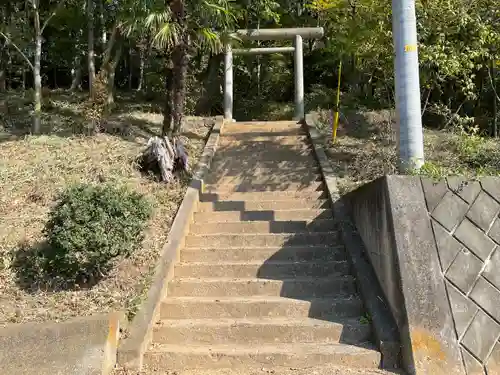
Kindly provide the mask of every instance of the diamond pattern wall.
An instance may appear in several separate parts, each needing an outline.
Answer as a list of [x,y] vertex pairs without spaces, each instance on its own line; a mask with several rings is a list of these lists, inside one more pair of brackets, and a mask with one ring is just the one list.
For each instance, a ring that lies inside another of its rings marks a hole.
[[457,337],[460,344],[464,361],[468,375],[487,375],[500,374],[500,188],[500,178],[486,177],[477,181],[469,181],[459,177],[451,177],[437,182],[423,177],[422,184],[431,220],[442,271],[454,320]]

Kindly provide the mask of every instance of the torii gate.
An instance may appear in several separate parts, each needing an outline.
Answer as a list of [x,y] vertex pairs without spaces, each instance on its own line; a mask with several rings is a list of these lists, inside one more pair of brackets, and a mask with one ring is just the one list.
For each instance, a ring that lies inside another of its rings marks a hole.
[[226,45],[225,54],[224,97],[224,119],[233,121],[233,54],[248,54],[252,55],[261,54],[284,53],[294,52],[295,100],[295,114],[294,119],[301,121],[305,119],[304,100],[303,50],[303,38],[311,39],[314,38],[320,38],[324,35],[324,31],[322,27],[317,27],[313,28],[288,28],[266,29],[247,29],[237,30],[233,35],[238,38],[244,40],[294,40],[294,47],[270,47],[239,49],[232,49],[230,44]]
[[[392,0],[392,7],[395,74],[395,99],[396,103],[399,164],[400,170],[404,172],[420,168],[424,163],[423,131],[422,127],[417,34],[415,8],[415,0]],[[302,38],[321,38],[324,34],[323,27],[315,28],[297,28],[238,30],[233,34],[243,40],[294,40],[294,47],[253,48],[232,50],[230,44],[226,45],[225,61],[224,118],[232,121],[233,99],[233,80],[232,53],[261,54],[283,52],[294,52],[295,58],[295,119],[300,121],[305,119],[304,104],[303,59]]]

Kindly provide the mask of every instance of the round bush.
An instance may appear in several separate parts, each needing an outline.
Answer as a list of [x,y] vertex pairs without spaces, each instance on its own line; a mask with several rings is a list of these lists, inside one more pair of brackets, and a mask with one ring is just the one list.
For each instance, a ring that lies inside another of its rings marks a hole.
[[127,256],[140,247],[144,236],[143,232],[151,215],[152,208],[148,201],[141,195],[123,188],[119,189],[111,186],[77,185],[66,190],[61,196],[59,202],[50,213],[44,232],[48,241],[48,250],[46,254],[46,259],[48,271],[78,280],[101,275],[109,269],[110,261],[114,258],[120,256]]

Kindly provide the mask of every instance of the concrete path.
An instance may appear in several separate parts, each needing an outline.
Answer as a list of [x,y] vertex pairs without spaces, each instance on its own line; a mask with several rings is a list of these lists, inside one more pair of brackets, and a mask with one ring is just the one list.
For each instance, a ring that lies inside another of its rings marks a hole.
[[294,122],[253,123],[230,123],[224,126],[219,147],[214,158],[202,198],[173,279],[168,286],[168,295],[161,307],[161,319],[155,326],[152,343],[144,358],[145,364],[155,373],[167,373],[208,375],[239,374],[243,375],[272,374],[293,375],[312,374],[379,374],[380,354],[371,344],[371,326],[367,320],[350,271],[345,252],[334,225],[330,204],[326,198],[317,164],[303,128]]

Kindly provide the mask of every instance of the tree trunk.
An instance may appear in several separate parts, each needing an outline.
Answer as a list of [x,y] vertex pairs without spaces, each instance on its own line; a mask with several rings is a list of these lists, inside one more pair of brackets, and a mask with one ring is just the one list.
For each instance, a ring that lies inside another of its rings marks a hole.
[[133,49],[131,45],[129,48],[129,53],[128,58],[129,56],[128,63],[128,86],[130,92],[132,90],[133,68]]
[[184,0],[175,0],[170,5],[173,14],[175,22],[179,25],[179,29],[181,34],[177,44],[173,49],[172,55],[173,69],[173,134],[175,135],[181,132],[182,124],[183,120],[186,91],[186,80],[188,64],[188,60],[187,51],[189,40]]
[[6,43],[4,42],[0,42],[0,92],[2,92],[6,91],[6,79],[7,81],[6,72],[6,67],[7,65],[5,60],[7,56],[6,49]]
[[0,70],[0,92],[5,92],[6,90],[6,73],[4,69],[2,67]]
[[[6,67],[7,67],[6,60],[8,53],[6,40],[1,40],[0,43],[0,92],[6,91],[6,82],[7,78]],[[7,24],[7,10],[7,8],[0,9],[0,22],[3,24]]]
[[114,105],[114,91],[115,75],[116,69],[120,60],[122,49],[121,43],[120,42],[116,49],[114,58],[107,66],[107,98],[106,105],[108,114],[112,109]]
[[95,62],[94,39],[94,0],[87,0],[87,11],[88,33],[88,61],[89,83],[89,93],[92,98],[94,93],[95,71]]
[[496,75],[495,62],[492,58],[490,61],[491,83],[493,91],[493,135],[495,138],[498,137],[498,112],[497,105],[498,97],[497,99],[496,80]]
[[173,112],[172,105],[173,76],[173,68],[172,70],[170,59],[168,59],[166,70],[165,80],[166,84],[165,91],[165,98],[163,116],[162,136],[170,135],[172,128],[172,123],[173,119],[172,116]]
[[35,42],[35,51],[33,68],[34,84],[34,108],[32,129],[32,133],[36,134],[40,133],[41,129],[42,96],[41,67],[42,39],[42,32],[40,22],[39,10],[38,8],[39,0],[32,0],[34,14]]
[[82,69],[81,64],[81,60],[79,52],[78,54],[74,60],[74,65],[72,71],[72,83],[70,89],[70,91],[74,91],[81,88]]
[[140,58],[139,71],[138,84],[137,91],[142,91],[143,89],[144,76],[145,58],[145,52],[146,46],[142,45],[139,52],[140,52]]
[[196,115],[210,115],[220,107],[220,103],[222,103],[222,91],[220,90],[221,84],[221,78],[219,74],[219,68],[223,60],[223,54],[212,54],[209,58],[202,80],[203,84],[203,93],[196,106]]

